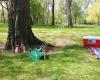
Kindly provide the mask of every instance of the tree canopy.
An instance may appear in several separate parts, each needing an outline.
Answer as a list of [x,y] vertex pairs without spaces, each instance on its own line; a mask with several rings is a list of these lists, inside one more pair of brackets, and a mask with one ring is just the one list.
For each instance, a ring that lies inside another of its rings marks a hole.
[[[69,5],[65,2],[69,0],[30,0],[30,2],[31,16],[33,23],[34,24],[53,24],[51,23],[55,22],[55,24],[62,24],[67,25],[69,20],[67,20],[68,18],[68,12],[70,11],[66,12],[68,10],[67,6]],[[95,24],[99,23],[100,20],[99,19],[100,11],[99,13],[100,5],[99,7],[100,1],[98,0],[72,0],[71,11],[71,13],[70,13],[72,16],[72,22],[73,24],[77,24],[84,23],[84,20],[88,21],[86,22],[89,23]],[[6,9],[8,7],[4,5],[7,5],[7,1],[3,0],[1,1],[0,2],[0,15],[1,19],[0,17],[1,20],[0,21],[3,22],[7,21],[7,13]],[[54,8],[52,5],[54,1],[55,6],[54,4]],[[3,2],[3,7],[2,5]]]

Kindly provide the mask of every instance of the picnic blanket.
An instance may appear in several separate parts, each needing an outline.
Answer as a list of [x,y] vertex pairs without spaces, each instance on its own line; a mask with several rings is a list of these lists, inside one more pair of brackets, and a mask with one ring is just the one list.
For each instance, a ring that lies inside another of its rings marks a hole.
[[97,59],[100,59],[100,48],[93,47],[89,47],[90,51],[91,49],[92,54],[95,54]]

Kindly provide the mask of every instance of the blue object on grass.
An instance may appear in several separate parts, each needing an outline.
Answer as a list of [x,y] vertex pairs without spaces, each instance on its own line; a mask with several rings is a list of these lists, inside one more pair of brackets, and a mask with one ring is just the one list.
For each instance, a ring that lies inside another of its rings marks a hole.
[[38,61],[43,55],[43,53],[36,48],[34,48],[29,54],[29,58],[34,61]]
[[94,52],[92,53],[95,53],[97,59],[100,59],[100,48],[92,47],[89,48]]
[[96,53],[97,58],[100,58],[100,48],[96,48],[95,51],[95,55]]
[[89,43],[96,43],[96,39],[88,39]]

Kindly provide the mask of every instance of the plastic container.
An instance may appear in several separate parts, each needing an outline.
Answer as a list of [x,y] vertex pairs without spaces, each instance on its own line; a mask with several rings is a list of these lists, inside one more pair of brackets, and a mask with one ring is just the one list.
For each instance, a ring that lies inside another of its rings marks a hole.
[[30,55],[28,55],[31,60],[34,61],[38,61],[43,55],[43,53],[36,48],[35,48],[28,54]]
[[84,36],[83,39],[83,44],[84,46],[95,47],[100,48],[100,37],[90,36]]

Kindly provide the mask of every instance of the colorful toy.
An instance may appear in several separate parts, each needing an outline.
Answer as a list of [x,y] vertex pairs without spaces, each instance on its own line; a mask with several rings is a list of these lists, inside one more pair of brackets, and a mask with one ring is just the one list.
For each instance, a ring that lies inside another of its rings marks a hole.
[[23,48],[21,46],[17,45],[16,44],[15,53],[18,53],[23,52]]

